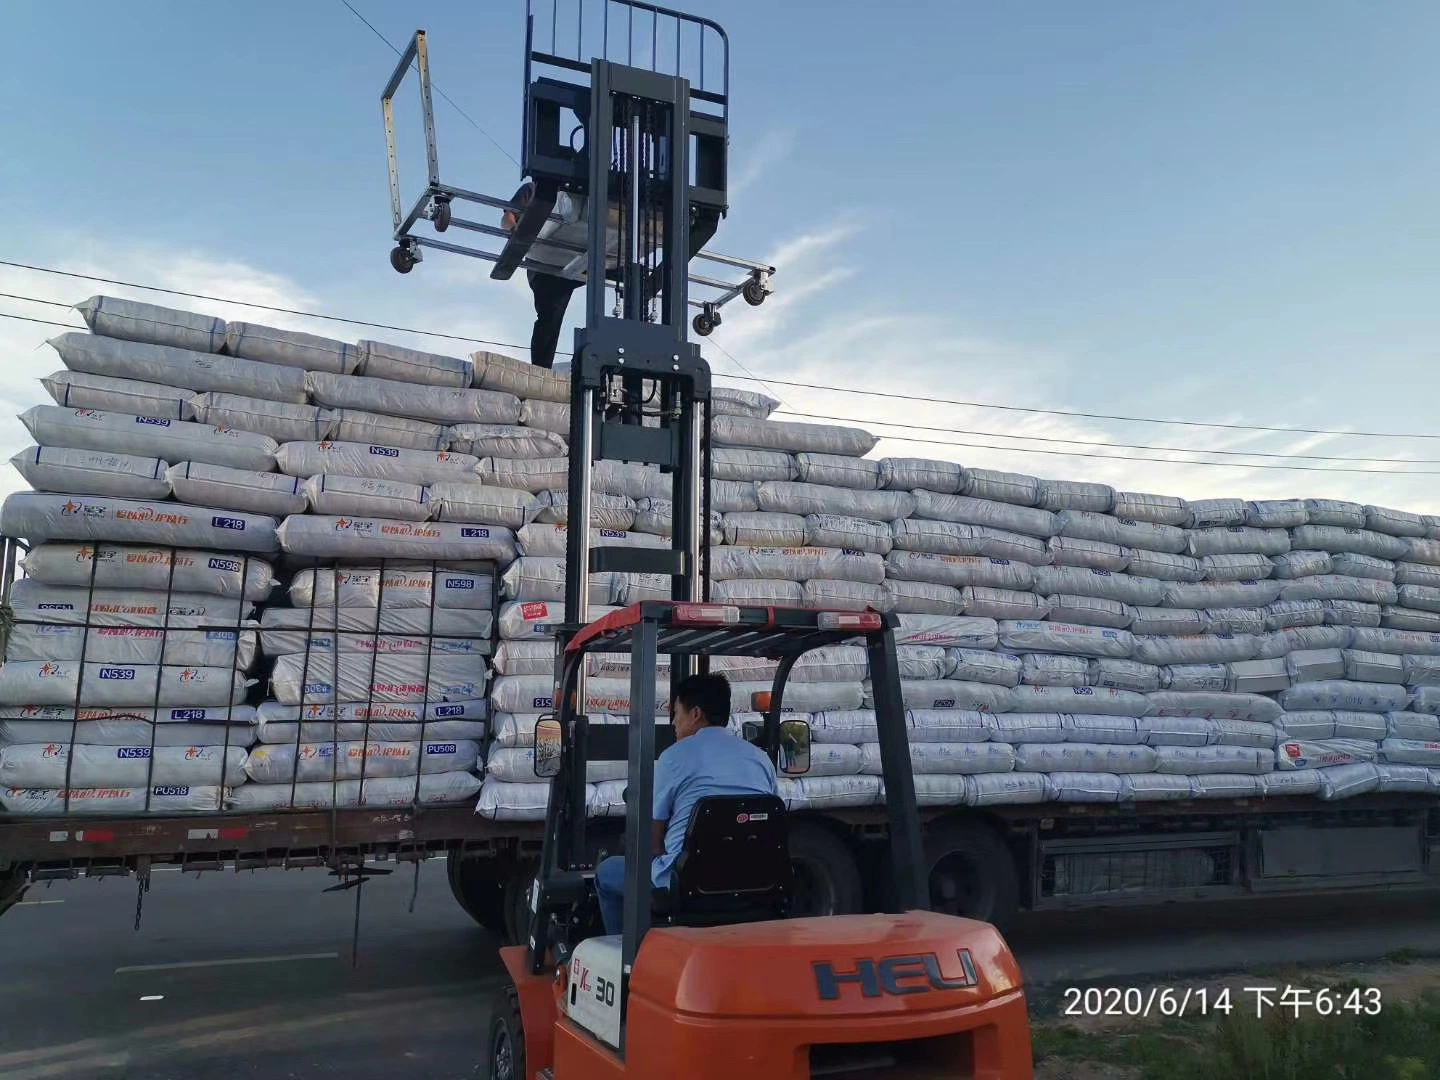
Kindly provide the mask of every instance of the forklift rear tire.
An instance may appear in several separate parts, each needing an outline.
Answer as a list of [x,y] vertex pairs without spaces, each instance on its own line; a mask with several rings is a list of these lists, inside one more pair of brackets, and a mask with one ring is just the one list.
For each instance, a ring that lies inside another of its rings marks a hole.
[[791,917],[827,916],[859,913],[863,908],[863,885],[858,863],[850,847],[831,830],[817,823],[800,820],[789,825],[789,845],[795,877],[792,895]]
[[487,1042],[488,1068],[483,1075],[492,1080],[527,1080],[523,1023],[516,990],[512,985],[507,985],[496,995],[489,1027],[489,1038]]
[[460,851],[451,851],[447,857],[447,875],[453,896],[464,911],[482,927],[499,938],[504,939],[507,933],[504,912],[503,868],[507,865],[499,858],[464,858]]
[[1014,858],[1002,838],[982,822],[958,820],[938,825],[924,837],[924,850],[932,910],[990,923],[1003,931],[1018,910],[1019,887]]

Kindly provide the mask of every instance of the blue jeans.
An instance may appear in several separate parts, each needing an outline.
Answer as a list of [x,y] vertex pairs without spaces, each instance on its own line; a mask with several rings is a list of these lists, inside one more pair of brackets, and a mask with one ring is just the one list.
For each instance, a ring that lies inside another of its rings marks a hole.
[[595,874],[595,884],[606,934],[617,934],[622,933],[625,872],[623,856],[609,856],[598,864]]

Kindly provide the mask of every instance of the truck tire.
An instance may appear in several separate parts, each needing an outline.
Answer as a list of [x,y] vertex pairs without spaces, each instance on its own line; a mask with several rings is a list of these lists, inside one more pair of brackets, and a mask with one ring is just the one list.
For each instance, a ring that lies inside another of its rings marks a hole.
[[463,910],[483,928],[502,939],[506,936],[503,902],[504,861],[498,858],[466,857],[459,851],[450,851],[447,857],[447,875],[452,893]]
[[15,865],[0,871],[0,915],[2,915],[23,898],[29,886],[28,865]]
[[923,844],[932,910],[991,923],[1003,931],[1018,910],[1019,886],[1014,859],[1008,847],[995,831],[981,822],[960,820],[939,824],[924,836]]
[[858,913],[863,910],[863,885],[858,863],[849,845],[831,830],[815,822],[796,820],[789,825],[789,845],[794,872],[791,917],[801,917]]

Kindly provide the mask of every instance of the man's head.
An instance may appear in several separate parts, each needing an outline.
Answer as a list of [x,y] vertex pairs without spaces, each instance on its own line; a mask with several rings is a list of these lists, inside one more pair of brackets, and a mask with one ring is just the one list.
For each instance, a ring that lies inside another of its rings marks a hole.
[[671,716],[677,739],[683,739],[706,727],[723,727],[729,722],[731,693],[729,682],[722,674],[689,675],[672,689]]

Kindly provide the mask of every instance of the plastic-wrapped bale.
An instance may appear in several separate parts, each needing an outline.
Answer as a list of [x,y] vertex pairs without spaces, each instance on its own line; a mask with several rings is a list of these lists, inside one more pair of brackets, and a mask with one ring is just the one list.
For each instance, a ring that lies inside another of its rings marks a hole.
[[302,481],[299,477],[185,461],[172,466],[165,473],[165,480],[177,499],[190,504],[234,510],[275,518],[306,511],[308,503],[301,489]]
[[1140,607],[1158,607],[1167,590],[1166,582],[1110,571],[1061,566],[1039,566],[1034,569],[1033,589],[1044,596],[1060,594],[1098,597]]
[[[951,656],[949,650],[939,646],[923,645],[900,645],[895,648],[900,677],[906,679],[936,679],[950,677],[955,673],[958,659]],[[987,657],[993,654],[972,650],[978,654]],[[981,679],[973,681],[988,681]]]
[[551,432],[509,424],[460,424],[448,428],[449,448],[481,458],[494,457],[512,459],[563,457],[569,452],[564,438]]
[[1021,680],[1022,660],[1016,655],[969,648],[952,648],[944,651],[949,660],[949,678],[965,681],[991,683],[1008,687],[1017,686]]
[[1430,655],[1403,655],[1401,659],[1404,684],[1410,687],[1440,684],[1440,659]]
[[[369,340],[360,340],[355,347],[360,356],[355,372],[365,376],[427,385],[468,388],[478,371],[468,360]],[[499,386],[477,378],[474,384],[490,389],[512,389],[507,386]],[[527,385],[527,396],[542,396],[541,387]],[[476,357],[492,357],[496,354],[476,353]],[[539,376],[539,370],[524,365]]]
[[1033,587],[1034,571],[1028,564],[982,556],[946,555],[927,552],[892,550],[886,557],[887,581],[915,581],[960,588],[970,585],[1026,591]]
[[1075,714],[1064,714],[1062,718],[1064,741],[1072,743],[1092,743],[1122,745],[1141,745],[1145,741],[1135,718],[1121,716]]
[[1212,773],[1190,777],[1192,792],[1195,798],[1240,799],[1256,797],[1262,794],[1265,775],[1229,774]]
[[183,407],[185,420],[265,435],[279,442],[302,440],[325,440],[333,434],[338,418],[332,411],[309,405],[298,405],[222,393],[197,394],[186,400]]
[[889,553],[893,545],[893,534],[888,523],[845,516],[811,514],[804,517],[803,546],[839,548],[874,553],[882,556]]
[[1230,666],[1224,663],[1167,665],[1160,668],[1162,688],[1179,692],[1228,692]]
[[[990,684],[947,679],[943,680],[902,680],[901,685],[903,703],[908,710],[935,710],[954,709],[976,712],[998,713],[1012,710],[1014,701],[1014,691],[1007,687]],[[873,703],[867,701],[867,707],[873,707]]]
[[92,332],[102,336],[203,352],[218,352],[224,345],[226,324],[221,319],[188,311],[97,294],[74,306]]
[[1015,747],[1015,769],[1024,772],[1036,772],[1139,773],[1156,771],[1157,750],[1148,746],[1089,743],[1068,743],[1046,744],[1027,743]]
[[793,778],[783,777],[779,779],[779,793],[790,811],[813,810],[872,805],[880,799],[881,779],[877,776],[856,775],[852,776],[808,777]]
[[1183,775],[1225,774],[1244,775],[1257,775],[1272,771],[1273,765],[1272,751],[1266,748],[1226,745],[1211,745],[1202,747],[1164,746],[1155,748],[1156,760],[1155,771]]
[[1121,629],[1127,628],[1133,620],[1132,607],[1118,602],[1094,597],[1057,595],[1045,597],[1049,618],[1063,622]]
[[[357,725],[375,724],[390,727],[420,727],[423,723],[428,730],[444,725],[457,725],[476,722],[488,715],[488,706],[483,700],[463,702],[365,702],[312,704],[303,706],[285,706],[273,700],[262,703],[256,711],[257,718],[263,727],[277,724],[304,725],[307,730],[313,725],[327,726],[321,737],[311,741],[323,742],[333,737],[336,724],[341,729]],[[294,738],[279,741],[294,743]]]
[[1268,797],[1287,797],[1311,795],[1317,794],[1321,787],[1320,770],[1311,769],[1293,771],[1268,773],[1260,777],[1262,785],[1262,794]]
[[990,717],[990,740],[1015,745],[1027,743],[1060,743],[1066,741],[1065,714],[1055,713],[1011,712]]
[[1327,800],[1334,800],[1353,797],[1371,792],[1378,788],[1380,779],[1378,767],[1373,763],[1366,762],[1323,768],[1316,770],[1320,779],[1319,798]]
[[968,615],[1004,620],[1035,620],[1042,619],[1050,612],[1046,598],[1031,593],[974,586],[967,586],[961,590],[962,610]]
[[1394,711],[1386,714],[1386,738],[1393,738],[1426,742],[1440,742],[1440,719],[1435,716],[1405,711]]
[[274,467],[278,443],[265,435],[181,421],[83,409],[74,410],[51,406],[34,406],[19,417],[39,445],[157,458],[167,461],[191,460],[244,469],[268,470]]
[[1334,722],[1334,738],[1359,740],[1376,743],[1385,737],[1388,730],[1388,723],[1384,715],[1373,712],[1346,710],[1335,710],[1333,714]]
[[1089,667],[1085,657],[1027,653],[1022,656],[1021,681],[1027,685],[1074,687],[1088,685]]
[[801,514],[832,514],[872,520],[889,521],[911,517],[917,498],[910,492],[883,490],[870,491],[826,485],[792,482],[768,481],[754,485],[758,509],[770,512]]
[[1184,500],[1177,497],[1134,492],[1116,491],[1111,512],[1118,518],[1185,528],[1190,518],[1190,512]]
[[1325,602],[1317,600],[1277,600],[1265,606],[1264,613],[1266,628],[1273,631],[1296,628],[1320,626],[1325,623]]
[[929,645],[965,647],[980,649],[994,649],[998,644],[998,630],[996,621],[988,618],[958,615],[922,615],[903,614],[898,617],[899,625],[895,632],[896,645]]
[[713,582],[711,598],[713,602],[720,603],[789,606],[802,606],[804,597],[804,588],[799,582],[775,579],[733,579]]
[[766,419],[781,403],[777,400],[759,392],[730,387],[712,387],[709,404],[713,414],[739,416],[757,419]]
[[1100,541],[1056,536],[1049,539],[1046,546],[1048,554],[1055,565],[1079,567],[1119,572],[1126,569],[1130,562],[1132,549]]
[[497,674],[508,675],[543,675],[555,671],[556,649],[554,642],[544,639],[515,641],[504,640],[497,646],[494,661],[494,669]]
[[263,559],[196,550],[175,550],[167,547],[100,544],[50,543],[36,545],[22,557],[27,579],[48,585],[91,586],[204,593],[255,600],[267,599],[276,581],[270,564]]
[[1181,801],[1193,798],[1190,777],[1171,774],[1151,773],[1147,774],[1127,774],[1122,777],[1121,801]]
[[925,519],[999,528],[1011,532],[1042,538],[1053,536],[1056,531],[1055,516],[1047,510],[1030,508],[973,497],[931,492],[922,489],[915,491],[915,517]]
[[1208,628],[1208,618],[1203,610],[1153,607],[1131,607],[1132,619],[1129,629],[1137,636],[1180,635],[1202,635]]
[[[1015,768],[1015,751],[1009,744],[989,742],[917,742],[910,745],[910,753],[913,769],[916,774],[974,774],[1008,772]],[[870,742],[860,745],[860,773],[879,776],[883,773],[879,743]]]
[[1413,740],[1388,737],[1380,743],[1380,757],[1386,763],[1434,766],[1440,766],[1440,741],[1432,740]]
[[1270,631],[1263,635],[1257,635],[1257,658],[1267,659],[1286,656],[1291,652],[1316,649],[1346,648],[1351,646],[1354,630],[1348,627],[1336,626],[1302,626]]
[[[568,526],[532,522],[518,530],[516,537],[519,549],[524,555],[563,558],[567,556]],[[653,534],[610,528],[597,528],[591,527],[587,540],[589,548],[610,547],[667,549],[671,546],[667,539]]]
[[1391,654],[1352,649],[1342,650],[1345,670],[1343,678],[1356,682],[1405,684],[1404,664],[1401,657]]
[[1408,585],[1400,585],[1396,590],[1398,603],[1406,608],[1434,612],[1440,612],[1440,588],[1423,585]]
[[773,578],[785,580],[802,581],[814,578],[853,581],[879,585],[884,582],[884,562],[878,555],[830,548],[801,548],[719,547],[711,550],[711,575],[717,582],[735,578]]
[[1133,658],[1146,663],[1160,665],[1220,663],[1253,659],[1256,646],[1255,635],[1226,633],[1179,636],[1135,636]]
[[569,428],[569,403],[548,401],[534,398],[522,399],[519,423],[528,428],[547,431],[568,438]]
[[1326,551],[1332,553],[1351,552],[1385,559],[1396,560],[1404,558],[1407,550],[1405,541],[1401,538],[1370,530],[1326,525],[1311,524],[1297,527],[1291,533],[1293,547]]
[[6,644],[6,661],[81,661],[132,666],[149,665],[189,666],[249,670],[256,654],[257,638],[252,622],[237,629],[162,629],[139,627],[98,627],[87,631],[84,627],[59,624],[20,623],[11,628]]
[[1290,583],[1248,580],[1244,581],[1203,581],[1194,583],[1174,582],[1164,589],[1161,606],[1181,608],[1201,608],[1210,609],[1230,607],[1262,608],[1276,600],[1281,589]]
[[1125,786],[1123,776],[1114,774],[1078,772],[1051,772],[1046,774],[1046,801],[1088,803],[1094,802],[1111,803],[1120,801],[1124,798]]
[[275,531],[275,536],[285,553],[321,558],[366,559],[395,558],[422,560],[489,560],[509,564],[516,556],[513,534],[505,527],[437,522],[420,523],[376,518],[346,518],[327,515],[291,515]]
[[1279,692],[1289,687],[1291,681],[1284,661],[1280,659],[1258,660],[1234,662],[1228,665],[1227,689],[1233,693],[1239,694]]
[[1222,554],[1202,556],[1200,560],[1204,579],[1212,581],[1239,581],[1263,579],[1269,576],[1274,567],[1269,556],[1254,554]]
[[75,409],[96,409],[132,415],[151,416],[179,420],[185,419],[184,405],[195,393],[189,389],[123,378],[118,378],[61,370],[41,379],[41,384],[58,406]]
[[1307,524],[1310,518],[1304,500],[1296,499],[1286,500],[1259,500],[1248,502],[1244,522],[1246,526],[1262,528],[1287,528]]
[[1149,705],[1146,695],[1118,689],[1097,687],[1051,687],[1022,685],[1012,692],[1012,712],[1079,712],[1089,714],[1140,717],[1147,713]]
[[1129,550],[1127,569],[1132,576],[1166,581],[1197,582],[1203,578],[1204,572],[1198,559],[1188,556],[1135,548]]
[[1435,537],[1433,528],[1427,539],[1411,538],[1406,538],[1406,554],[1402,557],[1405,561],[1426,565],[1432,567],[1440,567],[1440,540]]
[[[911,743],[970,743],[990,741],[1003,742],[1013,741],[997,737],[1005,714],[998,715],[970,710],[936,709],[918,709],[907,712]],[[878,741],[878,735],[870,735],[857,741]],[[869,713],[872,726],[869,730],[873,730],[873,713]]]
[[972,468],[967,471],[967,482],[961,493],[968,496],[1024,506],[1037,506],[1040,496],[1040,480],[1034,476],[979,468]]
[[1340,599],[1319,601],[1324,607],[1324,620],[1326,624],[1349,626],[1379,626],[1382,619],[1382,605],[1365,602]]
[[471,482],[446,480],[430,484],[426,490],[428,502],[438,520],[496,525],[518,530],[535,518],[541,505],[534,495],[524,491]]
[[479,745],[470,740],[387,743],[369,740],[348,742],[306,743],[296,745],[266,744],[252,749],[245,766],[250,778],[258,784],[282,784],[367,778],[413,777],[419,774],[465,772],[475,767],[479,757]]
[[[525,747],[496,747],[491,749],[485,761],[485,775],[507,783],[526,783],[536,779],[533,745]],[[625,761],[592,759],[586,763],[586,780],[589,784],[624,779],[629,771]],[[859,754],[856,749],[857,764]]]
[[1189,515],[1186,526],[1192,529],[1206,529],[1238,526],[1243,524],[1249,508],[1245,500],[1234,498],[1216,498],[1218,499],[1192,500],[1188,502]]
[[1265,609],[1238,607],[1206,609],[1205,614],[1208,633],[1243,633],[1257,635],[1267,632],[1269,625]]
[[1100,658],[1089,660],[1088,685],[1141,692],[1159,690],[1161,683],[1161,669],[1157,666],[1121,658]]
[[854,581],[814,578],[803,582],[803,606],[814,608],[861,611],[871,609],[881,611],[891,611],[890,595],[883,586]]
[[[517,783],[505,783],[487,776],[481,785],[475,813],[485,818],[497,821],[543,821],[546,815],[550,786],[549,782]],[[586,784],[587,805],[596,795],[593,786]]]
[[225,350],[230,356],[308,371],[343,373],[354,371],[360,361],[360,350],[356,345],[311,334],[244,322],[231,322],[226,325]]
[[920,490],[943,494],[957,494],[966,487],[969,479],[967,471],[957,463],[915,458],[884,458],[879,461],[881,472],[881,484],[883,488],[909,491]]
[[7,789],[44,789],[57,792],[69,787],[73,793],[78,788],[166,787],[196,785],[239,785],[245,782],[246,749],[235,747],[181,746],[107,746],[35,744],[19,744],[0,748],[0,787]]
[[449,700],[466,701],[482,698],[489,673],[485,658],[477,653],[450,653],[436,648],[420,649],[407,653],[383,653],[375,655],[362,651],[311,650],[308,654],[286,654],[277,658],[270,681],[276,699],[285,705],[318,704],[334,701],[424,702]]
[[992,557],[1007,558],[1039,566],[1050,563],[1050,555],[1044,542],[1038,538],[983,526],[974,526],[975,533],[981,544],[981,554]]
[[154,628],[191,628],[207,626],[237,626],[253,614],[254,604],[236,598],[197,593],[50,585],[31,579],[22,579],[13,584],[9,605],[17,621],[77,624],[88,622],[93,626],[138,626]]
[[1047,779],[1044,774],[1036,772],[1014,772],[1010,773],[986,774],[966,777],[965,805],[976,806],[1027,804],[1043,803],[1048,797]]
[[305,371],[283,365],[79,333],[68,333],[49,340],[68,369],[96,375],[156,382],[200,392],[221,392],[305,405],[307,398]]
[[885,606],[880,609],[898,613],[950,615],[960,613],[963,608],[963,597],[960,590],[949,586],[920,582],[887,579],[882,587],[886,596]]
[[1370,712],[1383,712],[1404,709],[1409,696],[1404,687],[1385,683],[1368,683],[1343,680],[1331,680],[1294,685],[1280,694],[1279,701],[1283,710],[1339,709]]
[[[354,409],[330,410],[336,421],[328,438],[336,441],[383,445],[407,449],[435,451],[450,449],[452,428],[408,418],[395,417]],[[455,447],[456,451],[467,452],[464,447]]]
[[1280,592],[1280,598],[1288,600],[1346,600],[1374,604],[1393,604],[1397,602],[1398,591],[1396,586],[1386,581],[1338,574],[1308,576],[1283,583]]
[[715,445],[743,447],[791,452],[812,452],[861,458],[872,450],[879,439],[859,428],[828,425],[753,419],[728,415],[718,415],[712,418],[711,437]]
[[1274,700],[1258,694],[1160,691],[1145,695],[1148,706],[1146,713],[1137,715],[1167,715],[1234,719],[1270,723],[1276,722],[1282,716],[1282,709]]
[[1385,763],[1381,762],[1376,765],[1379,776],[1379,783],[1377,790],[1381,792],[1399,792],[1434,793],[1440,789],[1440,777],[1430,769],[1424,766]]
[[[638,516],[638,502],[626,496],[592,491],[590,503],[590,525],[594,528],[610,530],[630,530]],[[569,499],[568,490],[542,491],[535,496],[532,513],[534,521],[542,525],[568,526]],[[654,535],[670,536],[669,528],[662,530],[652,529],[637,530]]]
[[423,522],[431,518],[433,509],[424,486],[410,483],[334,474],[320,474],[309,478],[300,484],[311,511],[334,515],[357,515]]
[[1081,510],[1063,510],[1054,514],[1055,534],[1061,536],[1078,539],[1092,540],[1121,546],[1121,521],[1109,515]]
[[[635,511],[633,522],[623,525],[640,531],[668,537],[673,535],[673,504],[668,498],[643,497],[634,501]],[[725,542],[722,531],[723,514],[712,510],[710,517],[710,541],[712,546],[718,546]],[[592,503],[592,524],[596,513],[596,509],[602,496],[597,495]]]
[[1320,551],[1292,550],[1293,551],[1270,557],[1272,571],[1269,576],[1285,580],[1297,579],[1314,575],[1328,575],[1335,572],[1333,557],[1327,552]]
[[1349,631],[1349,638],[1338,647],[1352,647],[1378,652],[1440,656],[1440,633],[1381,628],[1356,628]]
[[0,666],[0,703],[11,705],[64,705],[76,702],[85,705],[131,706],[234,705],[243,702],[248,684],[244,674],[231,668],[206,668],[174,665],[85,663],[82,679],[79,662],[53,661],[10,661]]
[[1000,621],[997,627],[1000,642],[1005,648],[1017,651],[1043,652],[1093,657],[1128,658],[1134,650],[1135,640],[1128,631],[1083,625],[1026,619]]
[[1137,718],[1137,729],[1145,744],[1154,747],[1204,747],[1216,742],[1218,735],[1215,723],[1207,718],[1181,717],[1162,717],[1148,716]]
[[1395,561],[1354,553],[1342,552],[1330,557],[1333,573],[1353,577],[1393,583],[1395,579]]
[[1277,745],[1280,737],[1280,729],[1271,723],[1221,718],[1212,720],[1216,732],[1215,745],[1223,745],[1260,748],[1269,751]]
[[246,749],[254,743],[256,728],[251,724],[214,724],[189,722],[167,723],[113,715],[98,719],[74,721],[0,719],[0,746],[55,743],[97,746],[214,746]]
[[[563,557],[547,556],[522,556],[510,564],[501,576],[504,596],[513,600],[528,601],[563,602],[565,598],[566,584],[565,561]],[[620,576],[610,572],[597,572],[589,575],[587,596],[590,605],[604,605],[612,602]]]
[[486,390],[414,385],[385,379],[311,371],[305,378],[308,390],[315,403],[332,408],[351,408],[445,424],[516,424],[521,418],[520,400],[514,395]]
[[1048,511],[1076,510],[1105,513],[1110,512],[1114,504],[1115,491],[1107,485],[1097,483],[1040,479],[1038,483],[1036,505]]
[[[712,479],[748,482],[776,481],[789,482],[797,479],[797,456],[783,452],[725,447],[715,447],[712,451]],[[874,483],[838,483],[830,479],[820,479],[810,476],[802,476],[798,478],[813,483],[845,487],[874,488]],[[837,469],[831,470],[838,479],[849,479],[854,472],[866,471]],[[873,466],[878,473],[878,463],[840,457],[843,462],[855,461],[859,465]],[[827,470],[816,465],[814,471],[817,475],[827,474]],[[809,458],[819,457],[824,461],[828,460],[828,455],[805,455]]]
[[955,523],[913,519],[896,519],[891,522],[893,550],[936,554],[957,557],[973,557],[982,555],[988,543],[976,526]]
[[1317,499],[1307,499],[1305,502],[1308,524],[1360,529],[1366,526],[1366,518],[1365,509],[1361,504],[1339,500]]
[[[878,461],[823,453],[799,452],[795,457],[794,479],[802,482],[863,490],[874,490],[880,488],[880,469]],[[738,476],[733,479],[763,480],[776,479],[790,480],[792,476]],[[716,448],[718,453],[725,448]]]
[[1397,606],[1387,605],[1382,607],[1380,624],[1389,629],[1433,632],[1440,632],[1440,613],[1425,611]]
[[1427,525],[1421,515],[1400,510],[1370,505],[1366,505],[1364,509],[1365,517],[1365,528],[1371,531],[1398,537],[1425,537],[1427,533]]
[[308,477],[323,474],[343,475],[426,485],[442,481],[474,481],[479,460],[473,456],[445,451],[433,452],[394,447],[334,441],[294,442],[282,444],[274,455],[280,471],[293,476]]
[[1281,554],[1291,549],[1290,536],[1283,530],[1253,528],[1241,526],[1193,529],[1189,534],[1188,553],[1194,557],[1201,557],[1209,555],[1250,553],[1268,556]]
[[1322,768],[1375,760],[1379,751],[1379,744],[1369,740],[1335,738],[1320,740],[1305,740],[1286,738],[1279,742],[1274,751],[1274,768],[1278,770],[1294,770]]
[[172,503],[24,492],[9,494],[0,510],[0,531],[36,542],[44,540],[71,540],[155,543],[188,547],[264,552],[273,551],[277,545],[276,523],[273,518],[229,511],[222,513]]
[[831,710],[813,714],[809,718],[812,730],[812,741],[817,744],[857,744],[877,741],[878,731],[873,710]]
[[352,780],[270,784],[246,784],[235,790],[229,806],[233,811],[243,813],[285,808],[306,809],[327,809],[333,806],[408,807],[417,803],[421,805],[446,805],[470,802],[481,788],[481,780],[469,772],[449,771],[413,777],[367,777],[364,781]]
[[171,493],[164,476],[169,464],[160,459],[105,451],[33,446],[11,457],[10,463],[32,488],[48,492],[104,495],[123,498],[164,499]]

